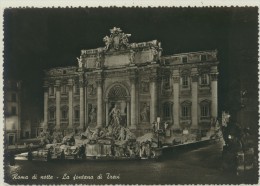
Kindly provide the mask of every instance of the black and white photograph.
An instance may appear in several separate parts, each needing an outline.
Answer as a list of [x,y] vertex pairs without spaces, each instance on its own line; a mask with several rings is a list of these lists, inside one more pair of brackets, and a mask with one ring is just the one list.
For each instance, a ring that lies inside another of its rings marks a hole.
[[259,163],[258,158],[259,117],[258,112],[258,44],[259,7],[121,7],[35,8],[31,7],[5,8],[3,12],[3,109],[3,167],[4,183],[11,185],[102,185],[109,184],[116,185],[142,184],[146,185],[207,184],[258,184]]

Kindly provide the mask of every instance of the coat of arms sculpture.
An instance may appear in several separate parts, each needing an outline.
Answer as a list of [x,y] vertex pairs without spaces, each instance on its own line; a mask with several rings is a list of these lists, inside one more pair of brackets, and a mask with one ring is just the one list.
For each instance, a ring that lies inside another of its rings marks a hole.
[[132,34],[126,34],[119,28],[113,27],[115,28],[110,29],[111,34],[109,35],[111,36],[106,36],[103,38],[103,42],[104,40],[106,47],[105,45],[105,50],[107,51],[112,49],[113,50],[119,50],[128,48],[130,46],[128,42],[128,37],[132,36],[130,35]]

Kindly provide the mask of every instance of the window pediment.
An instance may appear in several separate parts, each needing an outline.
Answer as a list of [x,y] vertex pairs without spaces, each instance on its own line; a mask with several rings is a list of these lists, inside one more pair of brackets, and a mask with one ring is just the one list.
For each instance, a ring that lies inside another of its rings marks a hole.
[[189,101],[184,101],[180,104],[183,106],[191,106],[192,103]]
[[180,74],[183,76],[185,75],[188,76],[192,73],[191,72],[189,69],[183,69]]
[[56,109],[56,107],[54,106],[52,106],[47,109],[50,111],[55,111]]
[[65,105],[61,107],[61,110],[67,111],[68,110],[68,106],[66,105]]

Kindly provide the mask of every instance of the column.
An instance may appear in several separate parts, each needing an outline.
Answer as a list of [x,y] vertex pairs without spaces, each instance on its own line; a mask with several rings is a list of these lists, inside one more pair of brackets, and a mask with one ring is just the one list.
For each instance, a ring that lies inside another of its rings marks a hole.
[[126,112],[127,116],[127,127],[130,127],[130,105],[128,100],[127,102],[127,114]]
[[56,80],[55,89],[56,87],[56,128],[59,129],[60,127],[60,98],[61,100],[60,93],[60,80]]
[[79,83],[80,89],[80,122],[79,129],[83,129],[84,125],[84,83],[82,78]]
[[131,84],[131,123],[130,128],[132,129],[136,129],[136,84],[135,86],[136,82],[136,77],[132,77],[130,78]]
[[68,83],[69,91],[69,99],[68,97],[69,103],[69,108],[68,112],[69,120],[69,124],[68,128],[73,128],[73,84],[72,79],[69,79]]
[[105,105],[106,103],[106,126],[108,126],[109,122],[109,105],[107,101],[106,101]]
[[46,129],[48,128],[48,86],[44,86],[44,124],[43,128]]
[[217,66],[213,66],[215,67],[211,67],[211,95],[212,99],[211,110],[211,114],[213,118],[217,118],[218,112],[218,104],[217,99],[218,89],[217,85],[218,87],[218,75]]
[[157,76],[155,75],[151,77],[150,78],[150,92],[151,96],[150,105],[150,121],[151,123],[155,121],[156,121],[157,117]]
[[176,128],[180,128],[179,123],[179,109],[180,111],[179,104],[179,83],[180,79],[179,74],[179,70],[177,69],[173,71],[173,96],[174,106],[173,104],[174,116],[173,114],[174,121],[173,128],[178,129]]
[[99,79],[96,81],[97,85],[97,125],[98,127],[102,127],[102,79]]
[[198,128],[198,75],[197,68],[193,68],[191,72],[192,80],[192,85],[191,89],[192,95],[192,106],[191,111],[192,121],[191,128],[196,129]]
[[88,122],[88,115],[87,100],[87,93],[88,89],[87,91],[88,82],[85,78],[84,96],[85,103],[84,106],[85,104],[84,111],[84,117],[85,115],[84,120],[85,118],[84,123],[87,124]]

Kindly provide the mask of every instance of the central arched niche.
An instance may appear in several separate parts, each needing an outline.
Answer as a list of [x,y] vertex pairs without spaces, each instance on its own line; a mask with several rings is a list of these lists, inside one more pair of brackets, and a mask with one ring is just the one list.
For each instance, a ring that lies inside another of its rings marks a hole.
[[125,89],[126,88],[124,88],[120,85],[114,85],[109,91],[107,96],[108,98],[117,99],[123,99],[127,97],[127,93]]
[[129,93],[127,89],[124,85],[117,83],[112,85],[107,89],[106,100],[107,98],[106,105],[106,125],[112,124],[111,123],[111,122],[113,115],[111,112],[114,112],[112,111],[116,106],[116,109],[120,111],[120,125],[124,126],[128,126],[129,124],[130,107],[129,98]]

